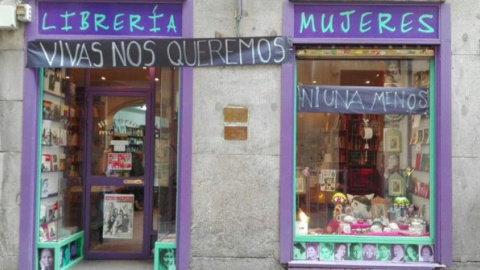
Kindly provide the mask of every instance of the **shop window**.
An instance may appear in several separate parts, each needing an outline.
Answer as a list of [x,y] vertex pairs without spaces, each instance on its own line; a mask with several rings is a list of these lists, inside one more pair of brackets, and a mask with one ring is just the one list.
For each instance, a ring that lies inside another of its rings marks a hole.
[[177,179],[178,135],[179,91],[178,93],[179,70],[175,68],[164,68],[156,70],[155,79],[156,84],[155,105],[155,148],[154,171],[154,211],[157,217],[154,221],[153,228],[157,231],[156,254],[160,269],[167,269],[175,264],[174,255],[176,246],[177,190]]
[[[297,50],[295,157],[295,218],[294,259],[308,259],[309,249],[316,259],[335,260],[334,252],[353,260],[384,260],[396,260],[395,254],[412,254],[400,260],[421,261],[418,255],[421,249],[432,249],[434,230],[434,195],[431,191],[436,183],[432,174],[433,168],[434,148],[432,143],[434,110],[431,106],[434,96],[433,50],[423,48],[414,50],[403,49],[331,49]],[[377,243],[388,243],[383,246]]]

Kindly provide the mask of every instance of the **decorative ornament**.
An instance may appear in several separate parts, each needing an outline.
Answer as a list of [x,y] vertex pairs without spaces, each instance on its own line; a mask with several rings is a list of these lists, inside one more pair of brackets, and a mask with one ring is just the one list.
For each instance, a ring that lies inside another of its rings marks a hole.
[[347,198],[345,194],[341,192],[336,192],[332,197],[332,203],[334,203],[336,205],[340,205],[344,206],[346,204],[347,200]]

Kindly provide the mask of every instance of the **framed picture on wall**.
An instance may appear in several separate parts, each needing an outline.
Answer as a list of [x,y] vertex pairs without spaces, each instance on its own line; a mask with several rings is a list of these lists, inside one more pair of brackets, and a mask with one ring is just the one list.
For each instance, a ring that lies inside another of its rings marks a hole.
[[402,196],[404,193],[404,178],[398,173],[393,173],[388,179],[388,192],[389,196]]
[[372,217],[373,219],[378,218],[386,218],[387,216],[387,200],[381,197],[376,197],[371,200],[372,208]]
[[387,152],[401,152],[402,148],[401,137],[401,132],[397,129],[390,129],[386,131],[385,130],[385,134],[384,139],[385,137],[384,146],[384,151]]
[[305,194],[306,192],[306,183],[305,178],[301,177],[297,177],[296,180],[296,193],[299,194]]

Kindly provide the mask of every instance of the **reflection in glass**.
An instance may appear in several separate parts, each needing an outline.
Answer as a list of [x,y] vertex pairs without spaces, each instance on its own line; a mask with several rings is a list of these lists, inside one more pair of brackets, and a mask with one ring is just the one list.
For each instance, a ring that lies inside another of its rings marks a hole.
[[[330,112],[298,112],[296,116],[296,200],[297,212],[305,212],[308,217],[308,235],[339,234],[389,236],[428,236],[430,219],[430,153],[429,138],[433,135],[429,128],[429,117],[422,115],[376,114],[350,114]],[[430,91],[430,63],[428,59],[420,60],[322,60],[298,60],[298,85],[370,87],[386,92],[393,87],[406,87]]]
[[92,175],[97,176],[125,177],[138,176],[143,176],[145,164],[143,159],[144,149],[146,112],[145,107],[145,99],[138,97],[120,97],[98,96],[93,98],[93,107],[92,146],[92,161],[91,165]]

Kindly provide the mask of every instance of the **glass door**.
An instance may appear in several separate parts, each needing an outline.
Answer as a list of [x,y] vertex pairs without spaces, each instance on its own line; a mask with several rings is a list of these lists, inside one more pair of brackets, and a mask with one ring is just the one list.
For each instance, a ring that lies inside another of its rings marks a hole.
[[152,135],[151,106],[151,92],[139,89],[128,89],[122,88],[116,90],[112,89],[100,91],[91,90],[88,95],[88,118],[86,155],[87,159],[86,196],[86,224],[86,245],[85,254],[87,259],[140,259],[149,257],[150,235],[152,220],[151,197],[152,173],[152,156],[151,145]]

